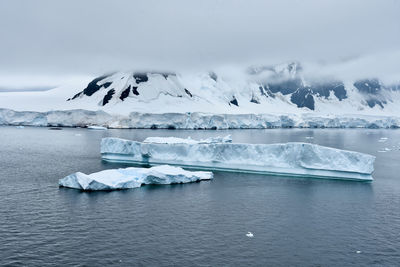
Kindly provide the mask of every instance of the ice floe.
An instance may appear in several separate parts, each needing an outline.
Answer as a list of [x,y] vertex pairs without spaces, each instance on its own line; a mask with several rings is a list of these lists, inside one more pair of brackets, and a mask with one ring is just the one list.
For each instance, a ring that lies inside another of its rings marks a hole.
[[133,168],[135,167],[116,169],[111,169],[98,172],[87,175],[81,172],[77,172],[67,176],[59,180],[59,186],[64,187],[90,191],[103,190],[107,190],[128,189],[141,187],[141,185],[150,184],[169,184],[194,182],[202,180],[209,180],[213,178],[213,173],[211,172],[198,171],[194,172],[185,170],[179,167],[165,165],[149,168]]

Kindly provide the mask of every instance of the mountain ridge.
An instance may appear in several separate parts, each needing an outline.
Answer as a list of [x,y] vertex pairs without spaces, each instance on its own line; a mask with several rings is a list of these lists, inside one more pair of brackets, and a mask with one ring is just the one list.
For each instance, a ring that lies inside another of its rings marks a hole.
[[[235,106],[240,109],[243,105],[246,109],[252,105],[262,105],[267,106],[273,102],[282,102],[281,106],[287,105],[308,111],[321,111],[324,103],[331,103],[337,105],[348,102],[360,111],[370,109],[385,109],[388,104],[396,103],[399,96],[400,88],[399,84],[387,85],[376,78],[368,78],[354,81],[348,83],[332,77],[321,77],[317,79],[311,79],[303,75],[303,68],[299,62],[292,62],[273,66],[254,66],[247,69],[238,80],[227,78],[214,72],[202,73],[196,76],[188,77],[172,72],[118,72],[98,77],[91,82],[79,92],[67,99],[67,101],[81,101],[87,99],[96,94],[97,104],[99,108],[109,105],[117,105],[127,100],[149,103],[162,95],[175,98],[176,102],[185,99],[188,104],[188,111],[191,111],[190,105],[197,101],[209,102],[220,105]],[[262,111],[259,107],[254,109]]]

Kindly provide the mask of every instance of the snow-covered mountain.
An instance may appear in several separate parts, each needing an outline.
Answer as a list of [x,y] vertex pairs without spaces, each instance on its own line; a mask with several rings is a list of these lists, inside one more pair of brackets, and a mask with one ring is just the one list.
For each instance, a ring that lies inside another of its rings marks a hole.
[[400,127],[400,82],[387,84],[374,77],[367,77],[362,79],[346,80],[332,76],[310,75],[297,61],[273,66],[253,66],[244,70],[234,69],[195,73],[182,73],[149,71],[143,72],[132,71],[118,72],[101,76],[95,79],[40,92],[0,92],[0,124],[24,125],[63,125],[68,126],[94,124],[102,124],[110,127],[171,128],[253,128],[288,127]]
[[174,73],[151,72],[120,72],[99,77],[90,82],[85,88],[70,97],[68,101],[85,108],[88,104],[110,112],[124,113],[128,111],[161,113],[166,112],[194,112],[227,113],[260,113],[313,112],[335,114],[351,113],[364,114],[392,114],[399,111],[400,85],[386,85],[376,78],[369,78],[351,81],[343,81],[330,77],[309,78],[303,75],[301,64],[295,62],[273,66],[257,66],[249,68],[242,73],[225,75],[212,72],[189,75],[182,75]]

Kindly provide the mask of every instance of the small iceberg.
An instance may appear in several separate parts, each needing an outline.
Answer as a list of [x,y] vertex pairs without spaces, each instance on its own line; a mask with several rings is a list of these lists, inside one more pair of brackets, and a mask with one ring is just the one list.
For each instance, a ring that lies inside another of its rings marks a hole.
[[87,128],[93,130],[107,130],[108,128],[102,126],[92,125],[88,125]]
[[254,237],[253,233],[249,232],[245,235],[250,238]]
[[277,144],[249,144],[225,142],[228,138],[215,142],[206,138],[207,142],[188,139],[181,139],[165,138],[157,139],[153,137],[146,139],[144,143],[116,138],[103,138],[101,144],[102,160],[113,162],[134,163],[156,165],[164,164],[175,165],[188,168],[257,173],[286,176],[320,178],[369,181],[373,179],[371,175],[374,169],[373,164],[376,157],[366,154],[321,146],[315,144],[298,142]]
[[213,178],[213,172],[196,171],[196,172],[187,171],[179,167],[165,165],[149,168],[136,168],[132,167],[128,168],[114,169],[106,170],[94,173],[88,175],[81,172],[77,172],[67,176],[59,180],[59,186],[64,187],[78,189],[87,191],[108,190],[128,189],[137,188],[147,184],[164,184],[187,183],[203,180],[209,180]]

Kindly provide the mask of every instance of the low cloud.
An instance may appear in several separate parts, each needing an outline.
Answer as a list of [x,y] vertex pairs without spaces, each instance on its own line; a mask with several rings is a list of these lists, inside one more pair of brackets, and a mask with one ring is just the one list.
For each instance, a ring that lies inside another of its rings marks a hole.
[[[302,62],[310,71],[344,76],[351,75],[379,75],[394,76],[396,71],[400,69],[393,58],[398,57],[400,42],[400,2],[393,0],[325,0],[276,0],[272,1],[254,0],[212,0],[194,1],[180,0],[160,1],[152,0],[142,1],[120,0],[111,1],[101,0],[62,0],[58,1],[48,0],[27,1],[17,0],[0,0],[0,35],[2,39],[0,43],[0,86],[51,86],[63,83],[67,76],[93,76],[112,71],[138,69],[172,70],[180,72],[215,69],[224,66],[247,66],[255,64],[274,64],[294,60]],[[34,82],[33,76],[47,77],[48,81]],[[28,79],[11,79],[24,76],[32,77]]]

